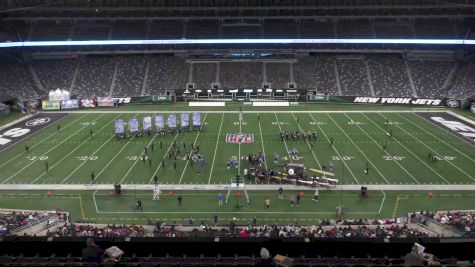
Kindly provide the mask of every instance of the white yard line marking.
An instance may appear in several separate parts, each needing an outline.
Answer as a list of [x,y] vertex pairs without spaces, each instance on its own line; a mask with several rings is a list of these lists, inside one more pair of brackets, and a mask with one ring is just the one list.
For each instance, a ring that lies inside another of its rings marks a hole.
[[[441,155],[437,151],[432,148],[428,146],[423,142],[412,134],[403,128],[396,124],[397,127],[405,132],[414,139],[418,141],[421,144],[432,151],[434,151],[438,154]],[[463,173],[468,177],[474,181],[475,181],[475,178],[468,174],[450,161],[445,161]],[[427,166],[433,170],[434,172],[438,174],[438,176],[448,183],[450,183],[448,181],[439,174],[431,167],[428,164],[423,161],[413,153],[411,151],[411,155],[412,154]],[[386,117],[378,113],[378,115],[385,119],[387,119]]]
[[[189,159],[186,163],[181,176],[179,180],[178,184],[180,184],[184,176],[186,170],[189,163]],[[196,144],[198,138],[201,132],[201,130],[200,130],[197,135],[194,141],[193,146],[193,148]],[[205,113],[205,116],[204,116],[202,125],[204,125],[206,120],[206,118],[208,114],[209,113]],[[192,152],[190,150],[190,158]]]
[[[405,149],[413,156],[417,159],[428,168],[443,180],[447,183],[449,184],[449,181],[448,181],[441,175],[437,172],[430,166],[424,161],[422,160],[408,148],[400,142],[395,138],[393,136],[392,140],[396,141],[397,143]],[[386,132],[384,129],[368,117],[362,113],[361,113],[363,116],[373,124],[384,132]],[[397,124],[395,125],[398,127],[399,127]],[[378,114],[378,115],[382,116],[379,114]]]
[[[309,115],[315,123],[325,137],[326,138],[329,140],[328,136],[326,134],[317,122],[315,118],[314,118],[312,114],[309,114]],[[352,171],[346,163],[345,160],[342,160],[342,162],[346,167],[349,171],[352,176],[357,183],[359,184],[359,182],[355,176]],[[336,148],[332,145],[333,150],[334,150],[340,159],[342,159],[341,155],[340,154]]]
[[[366,131],[357,124],[355,124],[358,128],[368,136],[374,143],[376,145],[388,156],[392,156],[380,146]],[[391,161],[393,162],[397,165],[417,183],[420,184],[420,182],[406,169],[397,161],[395,160]],[[345,116],[349,117],[347,118],[351,120],[353,120],[348,116],[345,112]],[[363,115],[364,117],[364,114]]]
[[386,194],[385,194],[384,190],[381,190],[382,194],[383,192],[383,197],[378,213],[380,214],[384,203],[386,198]]
[[372,162],[361,150],[356,144],[347,134],[335,120],[328,114],[327,115],[334,123],[353,144],[364,158],[370,163],[381,176],[386,182],[388,185],[389,183],[389,182],[386,178]]
[[[289,154],[289,149],[287,145],[287,143],[284,137],[284,144],[286,148],[286,157],[288,157],[290,161],[291,163],[292,161],[292,159]],[[278,119],[277,115],[274,111],[274,113],[278,127],[279,127],[279,131],[282,132],[282,131],[279,120]]]
[[175,136],[171,142],[166,152],[162,158],[162,159],[159,164],[157,168],[151,177],[149,181],[149,184],[151,184],[153,180],[155,175],[157,174],[159,170],[162,165],[162,162],[166,157],[170,150],[172,146],[174,141],[175,141],[178,136],[178,133],[176,133]]
[[[128,175],[132,170],[137,163],[140,159],[140,157],[137,157],[137,158],[134,162],[133,164],[125,174],[121,180],[120,180],[119,184],[122,184],[124,180],[125,180]],[[151,141],[145,146],[147,147],[151,146],[150,145],[155,139],[158,135],[159,134],[155,134]],[[141,151],[143,152],[139,155],[142,156],[145,152],[146,151]]]
[[92,196],[93,198],[93,200],[97,215],[99,213],[98,204],[97,206],[96,198],[95,196],[98,191],[99,190],[95,190],[95,191]]
[[[79,130],[74,133],[70,135],[65,139],[50,149],[46,152],[40,155],[38,158],[40,158],[45,155],[52,151],[59,146],[68,140],[72,137],[79,133],[80,131],[89,126],[90,125],[86,125],[82,127]],[[25,166],[18,171],[2,182],[2,184],[6,183],[7,182],[17,175],[17,174],[21,172],[30,166],[34,163],[37,162],[37,158],[30,163]],[[94,121],[98,120],[99,119],[105,115],[105,114],[100,115],[102,116],[97,117]]]
[[265,169],[267,169],[267,164],[266,164],[268,159],[265,152],[263,137],[261,126],[260,120],[260,116],[258,112],[257,116],[259,116],[258,118],[258,122],[260,133],[261,140],[262,152],[265,158],[265,162],[264,163]]
[[[95,181],[97,181],[98,177],[102,174],[104,170],[106,170],[108,166],[112,163],[119,154],[126,148],[128,144],[136,138],[136,136],[133,136],[119,151],[106,165],[95,177]],[[138,114],[138,113],[134,115],[134,117],[139,115]],[[71,172],[70,177],[72,174]]]
[[[93,137],[91,136],[89,136],[89,137],[78,145],[72,150],[58,161],[53,164],[49,169],[50,170],[51,170],[65,159],[75,151],[80,148],[83,147],[81,146]],[[112,121],[106,124],[100,128],[97,132],[98,133],[102,130],[112,122],[114,122],[115,119],[121,115],[118,115],[114,117]],[[46,172],[45,172],[39,176],[34,180],[30,183],[34,183],[46,174],[48,173]]]
[[[430,135],[454,150],[455,151],[464,156],[471,161],[475,163],[475,159],[474,159],[469,156],[468,156],[454,147],[445,142],[444,140],[434,135],[428,131],[409,120],[405,118],[397,113],[396,114],[396,115],[402,118]],[[468,140],[462,139],[451,132],[446,130],[446,129],[436,124],[432,123],[424,118],[416,114],[417,116],[422,118],[423,120],[427,121],[433,125],[434,125],[445,131],[450,133],[459,139],[466,141]]]
[[[45,141],[55,136],[56,136],[57,132],[56,132],[53,134],[49,135],[41,141],[37,143],[30,147],[31,150]],[[17,155],[0,165],[0,168],[6,165],[17,158],[25,153],[26,153],[26,151],[22,151],[22,152],[17,154]],[[68,124],[63,128],[63,130],[67,128],[86,116],[88,115],[86,114]],[[41,131],[45,129],[47,129],[52,126],[51,125],[48,127],[46,127],[34,133],[31,137],[35,136],[37,134]],[[55,123],[67,117],[69,116],[66,116],[57,121]]]
[[[315,154],[314,153],[313,149],[312,149],[308,140],[308,136],[306,140],[307,145],[309,148],[320,169],[321,169],[321,165],[318,160]],[[298,123],[296,118],[293,112],[292,115],[295,121],[301,132],[305,132],[304,131],[301,127],[299,123]]]
[[223,112],[221,119],[220,125],[217,138],[216,140],[216,144],[215,148],[212,162],[211,167],[208,183],[209,184],[210,184],[214,167],[215,160],[218,146],[218,142],[220,137],[222,126],[224,118],[224,114]]
[[[84,160],[81,164],[76,167],[71,173],[60,182],[60,184],[62,184],[68,180],[71,176],[85,164],[89,160]],[[115,137],[115,134],[113,134],[109,139],[104,142],[103,143],[100,147],[93,152],[88,158],[88,159],[93,156],[103,147],[108,144],[110,140],[114,137]]]

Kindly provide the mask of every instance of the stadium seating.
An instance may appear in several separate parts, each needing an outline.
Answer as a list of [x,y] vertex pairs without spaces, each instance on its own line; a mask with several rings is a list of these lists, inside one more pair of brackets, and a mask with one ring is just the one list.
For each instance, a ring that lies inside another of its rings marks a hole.
[[[224,89],[225,88],[261,88],[262,76],[262,62],[235,62],[231,63],[227,62],[222,62],[224,63],[220,63],[220,81]],[[267,64],[268,67],[273,64]],[[268,80],[270,79],[268,76]]]
[[433,97],[445,97],[447,93],[442,87],[452,67],[455,62],[446,61],[426,60],[409,60],[408,62],[413,79],[416,89],[418,96]]
[[368,77],[366,68],[365,63],[363,59],[340,58],[335,62],[337,62],[342,93],[344,95],[371,95],[369,86],[368,81]]
[[[262,62],[224,62],[202,63],[194,61],[192,68],[183,57],[164,55],[155,56],[133,55],[129,56],[87,56],[76,59],[65,59],[33,60],[31,64],[6,58],[0,64],[0,93],[23,99],[35,99],[46,96],[48,91],[59,89],[72,90],[72,94],[81,97],[90,97],[111,95],[120,97],[159,94],[164,94],[167,89],[184,89],[188,82],[195,83],[196,89],[211,89],[211,85],[218,77],[221,88],[261,88],[264,81],[264,69],[266,80],[275,89],[287,88],[287,83],[291,81],[291,71],[298,89],[309,89],[333,95],[339,95],[338,81],[341,87],[341,95],[350,95],[371,96],[370,79],[376,96],[400,96],[409,97],[414,94],[410,84],[411,76],[417,96],[422,97],[443,97],[460,98],[469,97],[474,94],[474,78],[475,64],[473,60],[461,62],[431,59],[404,60],[400,55],[322,55],[297,57],[293,63],[289,60]],[[36,82],[33,76],[32,69],[38,78]],[[194,72],[189,76],[190,68]],[[453,80],[449,77],[453,71]]]
[[218,63],[193,63],[192,66],[193,78],[193,82],[194,82],[197,89],[211,89],[211,84],[216,81],[217,67]]
[[15,60],[6,57],[2,57],[0,61],[0,93],[11,95],[15,97],[22,99],[37,99],[39,96],[39,91],[37,87],[34,82],[30,72],[25,64],[22,64]]
[[454,83],[448,93],[448,97],[455,98],[460,98],[473,96],[475,93],[475,76],[472,74],[475,73],[475,61],[466,61],[460,66],[459,71],[455,74],[455,78]]
[[79,59],[79,64],[76,81],[73,87],[72,94],[81,97],[90,97],[105,96],[109,95],[111,85],[114,74],[115,62],[111,57],[87,57]]
[[373,57],[369,57],[368,62],[375,93],[377,95],[394,97],[395,96],[409,97],[413,95],[412,91],[410,87],[408,74],[402,58],[393,56],[377,56]]

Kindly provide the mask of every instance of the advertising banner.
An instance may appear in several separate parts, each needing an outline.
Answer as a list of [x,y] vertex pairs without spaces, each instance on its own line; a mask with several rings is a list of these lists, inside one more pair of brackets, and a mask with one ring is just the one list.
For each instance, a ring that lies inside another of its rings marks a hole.
[[96,99],[94,98],[84,98],[79,100],[79,106],[82,108],[95,108],[97,106]]
[[155,123],[157,130],[161,130],[164,129],[165,125],[164,120],[164,116],[162,115],[156,115],[155,118]]
[[310,101],[319,102],[351,103],[374,104],[395,104],[406,105],[429,106],[443,106],[447,103],[445,99],[433,98],[393,97],[379,97],[357,96],[327,96],[323,97],[318,95],[313,95]]
[[151,104],[156,103],[154,104],[170,102],[171,104],[171,97],[169,96],[139,96],[137,97],[113,97],[113,102],[115,102],[119,104]]
[[197,112],[195,112],[194,114],[193,112],[192,120],[193,126],[201,126],[201,113]]
[[125,125],[123,119],[117,119],[115,122],[115,133],[118,134],[124,134],[125,130]]
[[129,121],[129,129],[131,133],[135,133],[138,132],[139,128],[139,122],[138,118],[130,118]]
[[47,101],[43,100],[42,103],[42,109],[45,110],[59,110],[60,108],[60,102],[58,101]]
[[152,123],[151,120],[152,120],[150,116],[148,116],[143,118],[143,130],[146,131],[150,131],[152,127]]
[[181,123],[181,127],[189,127],[189,115],[188,113],[184,113],[182,114],[181,115],[181,119],[180,117]]
[[105,96],[107,97],[98,97],[97,99],[97,103],[99,107],[110,107],[114,106],[114,98],[110,96]]
[[59,103],[61,103],[61,109],[75,109],[79,108],[78,101],[77,99],[72,99],[70,100],[63,100]]
[[177,126],[177,119],[176,114],[169,114],[168,117],[168,127],[171,128],[176,128]]

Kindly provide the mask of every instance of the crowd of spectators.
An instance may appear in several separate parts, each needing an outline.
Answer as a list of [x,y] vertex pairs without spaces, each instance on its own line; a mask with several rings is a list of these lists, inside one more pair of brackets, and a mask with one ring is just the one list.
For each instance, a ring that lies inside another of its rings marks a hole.
[[475,233],[475,211],[452,211],[441,211],[437,212],[433,211],[421,211],[419,214],[423,215],[444,225],[452,226],[459,230],[463,232],[468,232]]
[[217,226],[210,226],[202,223],[199,228],[179,225],[172,225],[158,224],[154,231],[154,236],[167,237],[204,237],[208,236],[237,237],[279,237],[284,238],[293,237],[316,238],[390,238],[425,237],[429,236],[427,232],[423,232],[416,228],[408,226],[407,224],[397,223],[393,220],[365,220],[362,219],[358,220],[323,220],[312,226],[303,226],[296,222],[292,224],[283,226],[275,225],[261,225],[251,224],[247,226],[237,226],[233,220],[229,227]]
[[143,226],[129,225],[104,225],[74,224],[64,223],[53,231],[47,231],[46,236],[61,237],[84,236],[91,237],[142,237],[146,236],[146,232]]
[[5,235],[10,234],[18,228],[34,224],[41,220],[49,217],[48,213],[35,212],[23,211],[13,211],[9,212],[5,211],[0,214],[0,235]]

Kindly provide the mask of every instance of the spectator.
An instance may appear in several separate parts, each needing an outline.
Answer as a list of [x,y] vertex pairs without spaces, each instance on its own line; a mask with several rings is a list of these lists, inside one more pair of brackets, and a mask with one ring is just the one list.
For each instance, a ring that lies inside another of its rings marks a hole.
[[104,255],[104,251],[98,246],[97,246],[92,238],[88,238],[86,243],[87,247],[82,250],[82,258],[84,262],[101,264]]

